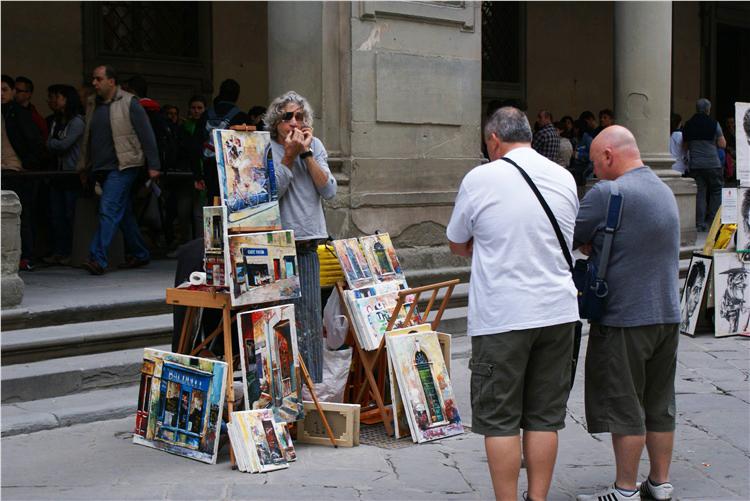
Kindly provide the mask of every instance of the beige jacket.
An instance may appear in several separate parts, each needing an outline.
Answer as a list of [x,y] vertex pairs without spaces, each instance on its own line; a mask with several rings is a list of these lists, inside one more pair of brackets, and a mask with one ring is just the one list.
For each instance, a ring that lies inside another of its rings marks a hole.
[[[130,105],[132,99],[137,99],[134,95],[124,91],[118,86],[110,105],[110,122],[115,150],[118,161],[118,169],[121,171],[128,168],[144,166],[145,157],[141,143],[133,126],[130,119]],[[81,146],[81,152],[76,171],[91,170],[91,163],[89,146],[90,138],[90,128],[94,110],[96,106],[96,96],[92,94],[86,102],[86,123]]]

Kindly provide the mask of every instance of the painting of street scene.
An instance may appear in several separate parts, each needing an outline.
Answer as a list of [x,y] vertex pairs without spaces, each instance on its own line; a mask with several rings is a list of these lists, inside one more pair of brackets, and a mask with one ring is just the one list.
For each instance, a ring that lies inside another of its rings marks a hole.
[[404,280],[404,276],[396,254],[396,252],[388,233],[381,233],[360,238],[363,253],[366,259],[372,273],[378,282],[390,280]]
[[228,249],[227,276],[233,306],[255,304],[294,299],[301,295],[293,230],[272,232],[232,235],[228,235]]
[[375,282],[366,260],[360,248],[359,241],[355,238],[350,239],[334,240],[333,245],[350,289],[360,288],[361,287],[374,284]]
[[278,195],[272,157],[270,153],[270,137],[268,132],[249,132],[217,129],[213,131],[217,152],[216,156],[220,189],[223,204],[227,209],[227,231],[238,233],[256,231],[281,230],[281,223],[278,202]]
[[298,348],[293,305],[281,305],[269,308],[241,313],[237,316],[245,405],[246,410],[270,408],[279,422],[293,422],[303,418],[304,412],[301,396],[301,383],[298,377]]
[[141,374],[141,381],[133,442],[214,465],[216,460],[225,389],[227,364],[223,362],[147,348],[144,352]]
[[436,332],[420,332],[386,337],[387,351],[394,369],[412,433],[418,443],[447,437],[463,433],[463,428],[442,351]]

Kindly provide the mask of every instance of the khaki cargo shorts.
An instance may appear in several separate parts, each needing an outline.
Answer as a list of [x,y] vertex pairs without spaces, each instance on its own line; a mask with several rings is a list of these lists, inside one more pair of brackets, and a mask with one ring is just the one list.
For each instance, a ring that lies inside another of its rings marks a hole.
[[590,329],[585,365],[585,404],[587,428],[590,433],[613,433],[627,435],[644,435],[647,431],[662,432],[675,431],[675,378],[679,329],[679,324],[662,324],[625,328],[604,326],[593,322]]
[[575,322],[551,326],[472,337],[472,357],[470,361],[471,379],[472,431],[487,436],[518,436],[521,428],[528,431],[556,431],[564,428],[565,413],[571,382],[572,354]]

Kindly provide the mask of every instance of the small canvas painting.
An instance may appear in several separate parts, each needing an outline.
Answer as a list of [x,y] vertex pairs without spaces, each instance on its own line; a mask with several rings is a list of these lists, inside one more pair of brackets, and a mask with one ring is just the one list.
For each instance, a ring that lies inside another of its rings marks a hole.
[[301,396],[301,383],[298,377],[299,359],[294,310],[294,305],[282,305],[264,309],[240,313],[237,317],[242,372],[245,409],[249,410],[271,408],[279,422],[293,422],[303,418],[304,412]]
[[224,212],[225,208],[222,206],[207,206],[203,208],[203,219],[204,251],[207,253],[222,253],[224,248],[224,237],[223,222],[225,217]]
[[463,428],[442,350],[435,332],[420,332],[386,337],[388,355],[391,359],[412,431],[418,443],[447,437],[463,433]]
[[710,276],[712,260],[711,257],[698,254],[694,254],[691,260],[681,299],[681,315],[680,332],[689,335],[694,335],[697,322],[707,287],[708,280]]
[[388,233],[382,233],[360,238],[363,253],[371,271],[378,282],[390,280],[404,280],[404,276],[394,248]]
[[293,231],[286,231],[232,235],[228,235],[228,252],[227,275],[229,279],[229,287],[233,306],[255,304],[294,299],[300,297],[301,292]]
[[[736,174],[741,186],[750,186],[750,103],[735,102],[736,156]],[[723,132],[727,135],[727,130]]]
[[346,239],[333,241],[333,245],[345,276],[350,289],[354,289],[369,285],[374,284],[375,280],[364,256],[360,248],[357,238]]
[[133,442],[211,464],[216,462],[227,375],[227,364],[223,362],[147,348],[144,353],[141,371],[141,381]]
[[213,131],[220,189],[223,204],[227,209],[227,228],[230,232],[239,233],[257,231],[281,230],[281,224],[275,175],[270,147],[270,136],[268,132],[249,132],[217,129]]
[[739,259],[738,254],[730,251],[715,251],[713,255],[715,308],[715,337],[721,337],[735,335],[747,335],[750,331],[750,295],[747,291],[750,271],[750,265]]

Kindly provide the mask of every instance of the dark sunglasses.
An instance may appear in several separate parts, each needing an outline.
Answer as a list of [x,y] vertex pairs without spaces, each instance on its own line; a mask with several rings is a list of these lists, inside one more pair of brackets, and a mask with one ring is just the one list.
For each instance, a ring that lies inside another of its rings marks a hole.
[[300,111],[296,111],[298,112],[285,112],[282,116],[282,121],[286,122],[291,121],[293,117],[297,122],[303,122],[305,117],[304,112]]

